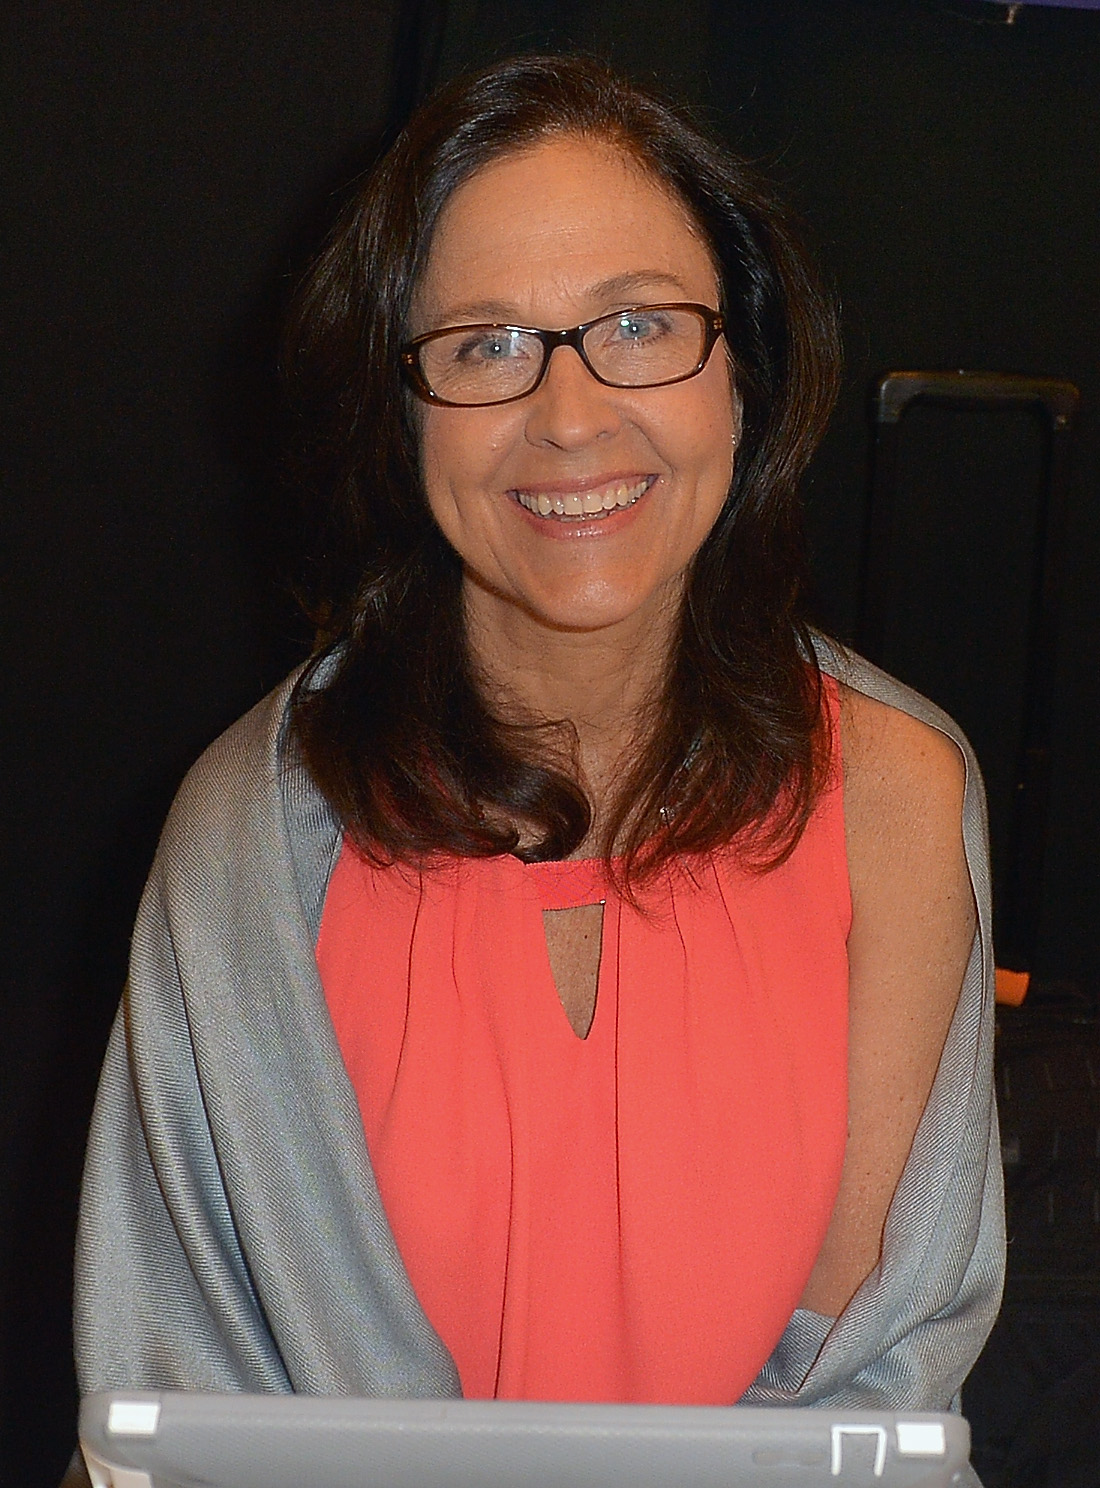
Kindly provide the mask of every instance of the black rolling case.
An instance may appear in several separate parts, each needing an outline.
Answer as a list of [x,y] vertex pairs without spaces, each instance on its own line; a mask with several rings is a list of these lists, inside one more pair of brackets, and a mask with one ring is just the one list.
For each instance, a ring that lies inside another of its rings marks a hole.
[[1049,732],[1057,631],[1059,565],[1071,432],[1078,401],[1077,388],[1064,381],[983,373],[891,372],[879,381],[873,402],[875,434],[874,472],[866,543],[858,643],[864,654],[932,696],[956,716],[975,744],[987,777],[994,842],[998,965],[1019,972],[1032,971],[1038,922],[1049,774]]
[[937,700],[960,721],[975,744],[989,788],[994,867],[996,939],[1001,990],[1018,997],[1033,972],[1026,1002],[998,1010],[997,1076],[1008,1204],[1009,1256],[1005,1309],[963,1396],[974,1434],[974,1460],[987,1488],[1100,1488],[1100,1097],[1100,1030],[1094,998],[1078,987],[1045,983],[1036,963],[1050,770],[1050,720],[1057,637],[1060,553],[1077,389],[1064,381],[980,373],[892,372],[879,381],[873,397],[874,461],[857,644],[867,656]]

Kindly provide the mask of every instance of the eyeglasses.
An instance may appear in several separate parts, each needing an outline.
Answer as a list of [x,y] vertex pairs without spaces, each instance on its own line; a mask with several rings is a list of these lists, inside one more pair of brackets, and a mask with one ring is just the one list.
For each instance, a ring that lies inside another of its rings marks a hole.
[[597,382],[615,388],[650,388],[680,382],[701,373],[724,327],[723,316],[705,306],[689,302],[635,307],[606,315],[571,329],[556,331],[497,324],[478,324],[440,329],[415,338],[400,351],[401,368],[416,393],[426,401],[447,406],[474,407],[510,402],[531,394],[545,377],[551,353],[559,346],[572,346]]

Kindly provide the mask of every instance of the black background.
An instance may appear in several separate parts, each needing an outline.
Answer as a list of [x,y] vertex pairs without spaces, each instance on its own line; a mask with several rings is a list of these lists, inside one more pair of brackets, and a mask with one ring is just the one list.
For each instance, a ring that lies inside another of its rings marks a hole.
[[[1037,975],[1094,990],[1100,619],[1097,606],[1100,367],[1100,14],[1024,7],[1009,26],[1005,7],[968,0],[638,0],[597,3],[262,3],[125,5],[94,1],[3,9],[4,396],[3,562],[4,816],[11,848],[4,897],[2,1263],[5,1468],[20,1485],[55,1484],[72,1445],[74,1397],[68,1346],[69,1270],[80,1154],[96,1072],[122,978],[129,925],[162,817],[180,775],[202,747],[304,654],[309,638],[287,594],[297,525],[278,475],[274,339],[280,304],[331,220],[342,187],[370,160],[387,125],[431,80],[518,48],[585,46],[693,104],[734,143],[770,166],[800,210],[843,303],[847,366],[842,402],[807,489],[822,615],[842,636],[853,636],[870,450],[866,399],[872,378],[888,368],[981,368],[1070,378],[1083,393],[1061,590],[1063,626],[1053,720],[1054,784]],[[970,677],[1004,673],[998,642],[1016,627],[1033,455],[998,453],[996,438],[969,445],[915,532],[900,624],[917,671],[948,623],[966,647]],[[938,525],[957,502],[972,551],[989,554],[992,579],[941,586],[931,616],[920,612],[920,567],[950,546]],[[996,778],[1014,721],[970,695],[960,707]]]

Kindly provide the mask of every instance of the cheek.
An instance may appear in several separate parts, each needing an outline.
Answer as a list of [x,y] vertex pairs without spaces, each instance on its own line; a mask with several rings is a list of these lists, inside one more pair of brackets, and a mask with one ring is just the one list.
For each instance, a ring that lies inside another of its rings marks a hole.
[[439,521],[443,508],[454,509],[492,488],[494,474],[509,443],[509,434],[498,412],[473,409],[455,410],[426,407],[421,418],[419,432],[419,458],[421,478],[430,507]]
[[421,422],[420,435],[420,469],[421,481],[428,505],[435,519],[446,535],[453,541],[456,517],[461,514],[461,493],[469,486],[473,453],[450,411],[426,408]]
[[447,488],[460,473],[464,462],[464,443],[461,433],[449,411],[426,407],[423,413],[420,426],[420,465],[421,475],[430,501],[434,500],[440,491]]
[[712,386],[704,390],[706,394],[692,409],[693,417],[685,416],[678,426],[681,430],[686,463],[695,465],[696,478],[708,504],[716,502],[719,508],[724,501],[732,478],[740,434],[740,402],[732,394],[724,373]]
[[705,540],[724,508],[733,478],[740,435],[740,404],[735,398],[732,402],[727,387],[720,387],[701,415],[694,431],[696,456],[694,509],[692,527],[692,542],[696,547]]

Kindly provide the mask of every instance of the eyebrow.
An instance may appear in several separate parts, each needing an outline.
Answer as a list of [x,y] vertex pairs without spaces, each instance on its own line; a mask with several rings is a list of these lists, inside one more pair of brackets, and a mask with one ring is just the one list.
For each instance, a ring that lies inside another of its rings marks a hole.
[[[650,288],[669,288],[684,296],[688,293],[685,284],[676,276],[660,270],[641,270],[612,276],[589,287],[584,294],[586,298],[604,302],[609,308],[621,303],[627,307],[635,294]],[[488,299],[449,307],[446,312],[448,319],[439,321],[441,326],[451,325],[464,321],[474,322],[487,321],[498,323],[515,321],[514,305],[504,301]]]

